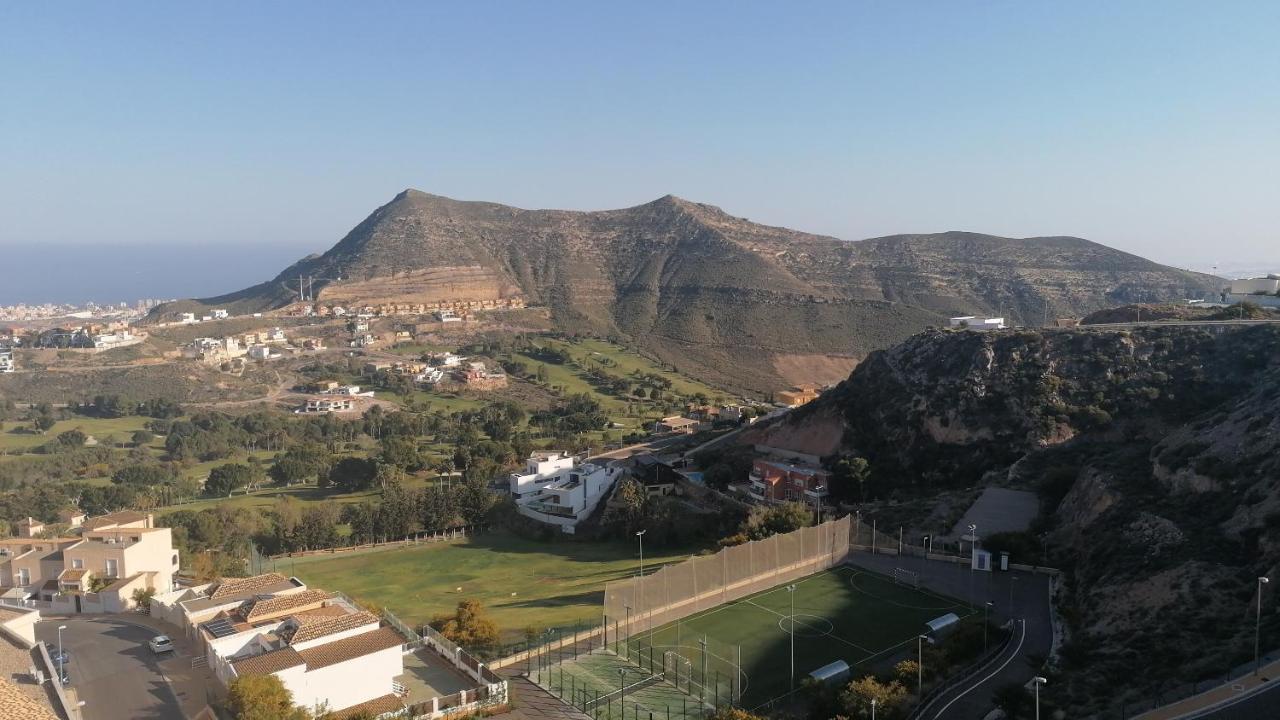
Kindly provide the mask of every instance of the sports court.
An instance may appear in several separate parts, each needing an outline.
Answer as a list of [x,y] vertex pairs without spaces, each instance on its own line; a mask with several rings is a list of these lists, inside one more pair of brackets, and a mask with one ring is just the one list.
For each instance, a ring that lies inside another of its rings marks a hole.
[[650,630],[637,630],[624,650],[634,661],[653,668],[672,676],[675,666],[682,666],[680,687],[708,700],[731,693],[741,707],[752,708],[791,691],[791,630],[794,626],[794,650],[796,685],[812,671],[839,659],[848,663],[855,673],[868,671],[906,646],[914,646],[926,622],[952,611],[964,619],[975,612],[962,602],[917,587],[913,579],[902,581],[860,569],[840,566],[718,606]]

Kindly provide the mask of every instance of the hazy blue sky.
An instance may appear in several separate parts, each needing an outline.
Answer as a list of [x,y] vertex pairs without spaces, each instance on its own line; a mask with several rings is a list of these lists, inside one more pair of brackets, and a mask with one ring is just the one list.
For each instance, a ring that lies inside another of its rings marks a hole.
[[510,2],[6,3],[0,7],[0,245],[273,243],[303,250],[325,250],[370,211],[404,188],[531,207],[594,209],[637,205],[669,192],[761,221],[854,239],[882,234],[960,229],[1011,235],[1074,234],[1184,266],[1280,260],[1280,2],[858,2],[757,4],[742,2]]

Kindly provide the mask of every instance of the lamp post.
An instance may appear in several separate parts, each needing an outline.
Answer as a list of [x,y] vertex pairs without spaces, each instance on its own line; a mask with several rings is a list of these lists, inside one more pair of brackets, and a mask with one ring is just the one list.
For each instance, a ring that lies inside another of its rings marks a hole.
[[790,597],[791,611],[789,626],[790,640],[790,676],[792,689],[794,689],[795,683],[795,616],[794,593],[797,587],[793,584],[786,587]]
[[876,716],[877,699],[872,697],[871,702],[871,720],[875,720]]
[[926,635],[918,635],[918,658],[917,669],[918,673],[917,684],[917,693],[919,697],[923,698],[923,652],[922,654],[923,641],[927,639]]
[[1262,605],[1262,598],[1263,586],[1269,582],[1269,578],[1265,576],[1259,576],[1257,579],[1257,609],[1255,627],[1255,663],[1254,674],[1258,674],[1260,662],[1260,621]]
[[638,586],[643,586],[644,570],[643,541],[643,536],[647,530],[643,529],[635,533],[635,534],[639,542],[639,557],[640,561],[639,574],[637,581]]
[[988,641],[989,635],[988,610],[993,606],[992,602],[988,601],[984,603],[984,654],[989,651],[989,645]]
[[826,489],[824,485],[819,485],[814,488],[814,493],[816,516],[816,522],[819,526],[821,523],[821,493]]
[[973,604],[973,576],[977,545],[976,524],[969,524],[971,548],[971,556],[969,560],[970,570],[966,591],[971,608]]
[[62,632],[68,627],[65,625],[61,625],[57,627],[58,645],[59,683],[64,685],[66,676],[65,671],[65,655],[63,651],[62,636]]
[[622,709],[622,713],[625,717],[625,690],[626,686],[625,681],[625,676],[628,669],[624,667],[618,669],[620,680],[620,705]]
[[1040,720],[1040,710],[1039,691],[1041,685],[1047,684],[1047,679],[1043,677],[1038,676],[1032,679],[1035,687],[1035,719]]

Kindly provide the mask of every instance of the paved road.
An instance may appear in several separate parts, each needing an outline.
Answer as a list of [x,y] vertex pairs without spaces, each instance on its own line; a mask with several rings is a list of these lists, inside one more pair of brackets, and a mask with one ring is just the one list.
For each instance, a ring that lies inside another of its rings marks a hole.
[[71,618],[64,620],[48,620],[38,623],[36,630],[37,638],[46,642],[52,652],[58,648],[57,626],[67,625],[62,634],[62,646],[71,654],[67,669],[70,678],[70,686],[84,703],[83,720],[182,720],[184,714],[164,674],[166,666],[177,666],[191,661],[186,657],[153,657],[145,643],[156,633],[150,630],[110,619]]
[[1241,701],[1206,714],[1195,716],[1197,720],[1274,720],[1280,712],[1280,679],[1273,678],[1269,681],[1274,683],[1269,689],[1258,692]]
[[1027,682],[1036,674],[1027,659],[1032,656],[1047,657],[1052,645],[1052,631],[1048,576],[1023,572],[973,572],[967,566],[935,561],[925,562],[922,558],[879,555],[859,552],[852,555],[852,564],[885,573],[897,567],[919,571],[922,585],[938,592],[970,601],[980,609],[986,601],[992,603],[991,618],[999,623],[1011,617],[1026,620],[1025,639],[1016,634],[1010,654],[977,676],[980,681],[976,685],[967,683],[944,694],[940,700],[931,705],[926,720],[970,720],[983,717],[993,707],[992,696],[996,690],[1007,684]]

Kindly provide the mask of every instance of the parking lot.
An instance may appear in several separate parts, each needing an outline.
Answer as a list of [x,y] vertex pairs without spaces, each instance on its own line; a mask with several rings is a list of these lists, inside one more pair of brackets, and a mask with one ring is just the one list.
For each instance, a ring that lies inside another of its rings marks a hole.
[[46,619],[36,625],[37,638],[47,644],[52,656],[58,649],[58,625],[64,625],[68,628],[62,632],[62,647],[70,655],[66,670],[70,680],[69,687],[85,705],[82,709],[83,720],[169,720],[185,718],[182,707],[165,674],[190,668],[190,658],[186,655],[184,643],[179,643],[176,652],[154,657],[147,646],[147,641],[156,634],[153,630],[98,615],[94,618]]

